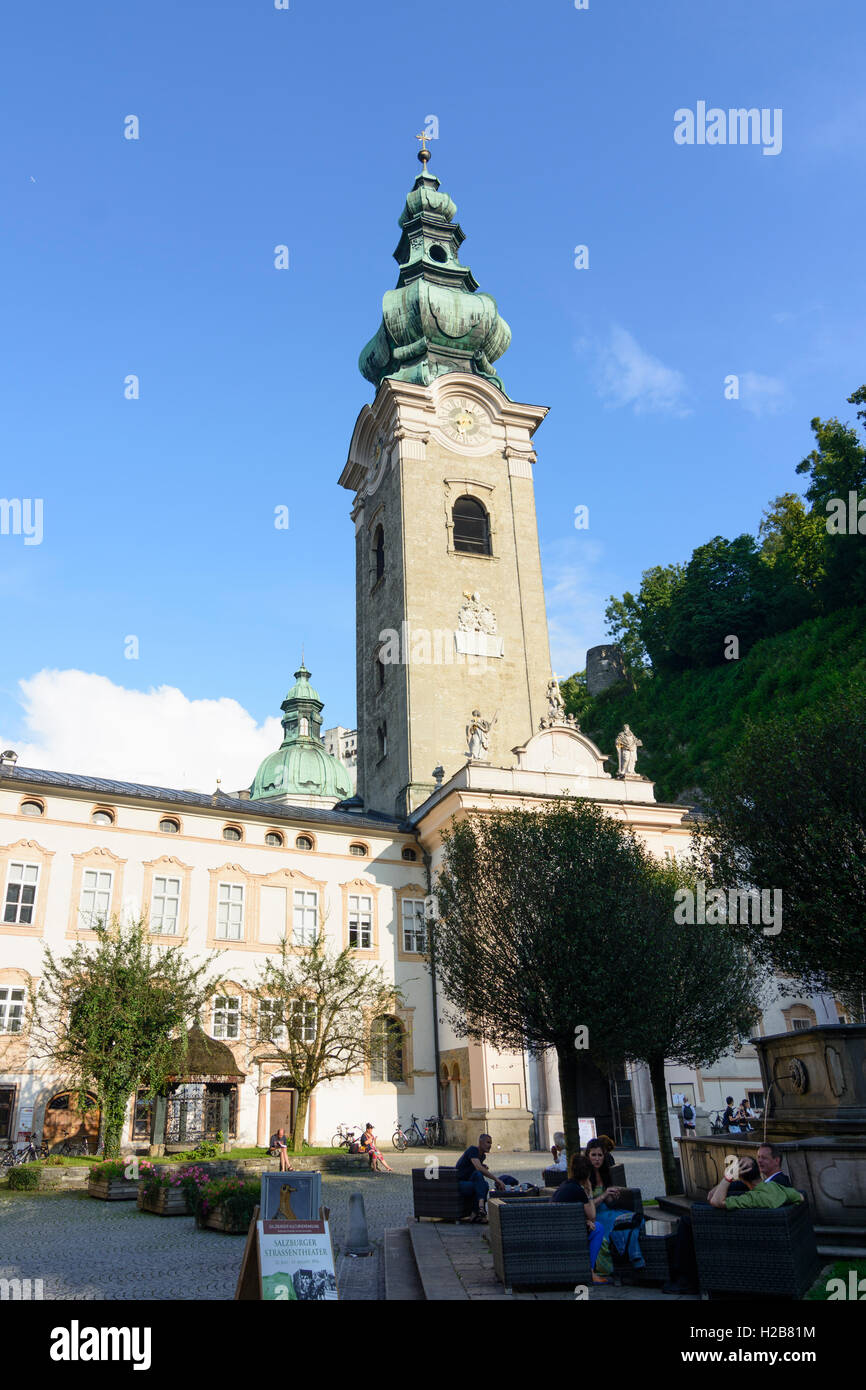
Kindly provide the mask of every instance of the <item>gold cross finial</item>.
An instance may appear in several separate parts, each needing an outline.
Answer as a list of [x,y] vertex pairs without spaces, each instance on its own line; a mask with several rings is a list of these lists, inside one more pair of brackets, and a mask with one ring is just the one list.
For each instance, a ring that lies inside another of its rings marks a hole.
[[418,153],[418,158],[425,166],[431,157],[431,151],[427,149],[427,142],[432,138],[425,132],[414,136],[417,140],[421,141],[421,149]]

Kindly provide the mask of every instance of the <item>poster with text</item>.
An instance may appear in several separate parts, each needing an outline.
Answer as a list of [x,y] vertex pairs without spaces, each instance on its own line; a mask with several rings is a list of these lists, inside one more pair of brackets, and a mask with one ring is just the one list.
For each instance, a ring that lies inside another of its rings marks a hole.
[[326,1221],[295,1221],[272,1220],[258,1222],[259,1251],[262,1299],[274,1301],[315,1301],[336,1300],[338,1296],[329,1227]]

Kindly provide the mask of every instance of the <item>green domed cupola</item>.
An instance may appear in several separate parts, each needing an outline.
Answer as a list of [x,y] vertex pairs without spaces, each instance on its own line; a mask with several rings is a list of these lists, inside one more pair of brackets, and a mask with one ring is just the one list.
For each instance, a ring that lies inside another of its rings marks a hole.
[[377,388],[385,377],[425,385],[443,373],[460,372],[482,375],[506,394],[492,364],[509,346],[512,331],[498,312],[494,298],[478,292],[478,284],[469,268],[459,264],[459,249],[465,238],[460,225],[453,222],[457,209],[450,196],[439,190],[439,180],[426,169],[431,154],[425,147],[418,156],[424,166],[408,196],[399,223],[403,233],[394,255],[400,267],[397,287],[383,296],[383,322],[358,359],[360,370]]
[[350,776],[344,764],[327,752],[321,740],[321,713],[324,706],[317,691],[309,683],[310,672],[302,660],[301,666],[295,673],[295,682],[282,703],[284,739],[279,749],[266,757],[260,766],[250,789],[250,800],[277,800],[289,804],[320,804],[326,800],[332,804],[353,794]]

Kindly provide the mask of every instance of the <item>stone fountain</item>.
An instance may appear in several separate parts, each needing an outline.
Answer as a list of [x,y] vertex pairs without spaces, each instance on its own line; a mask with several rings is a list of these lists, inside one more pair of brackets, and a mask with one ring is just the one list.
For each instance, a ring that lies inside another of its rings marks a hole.
[[794,1183],[809,1199],[820,1253],[866,1256],[866,1024],[820,1026],[750,1040],[758,1052],[766,1100],[763,1119],[753,1133],[683,1138],[679,1141],[685,1192],[692,1199],[705,1202],[708,1190],[723,1178],[726,1154],[753,1155],[765,1137],[783,1150],[783,1165]]

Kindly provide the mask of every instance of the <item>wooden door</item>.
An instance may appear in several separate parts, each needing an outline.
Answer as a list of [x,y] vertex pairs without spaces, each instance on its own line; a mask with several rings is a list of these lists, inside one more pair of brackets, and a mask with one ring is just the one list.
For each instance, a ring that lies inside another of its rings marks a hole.
[[280,1127],[286,1131],[287,1142],[290,1140],[294,1121],[296,1094],[294,1090],[273,1088],[270,1093],[270,1114],[268,1135],[269,1139]]
[[91,1153],[95,1152],[98,1139],[100,1114],[95,1104],[95,1097],[87,1097],[94,1102],[84,1113],[76,1109],[77,1094],[73,1092],[62,1092],[52,1097],[45,1109],[42,1134],[42,1138],[52,1150],[68,1138],[79,1142],[86,1139]]

